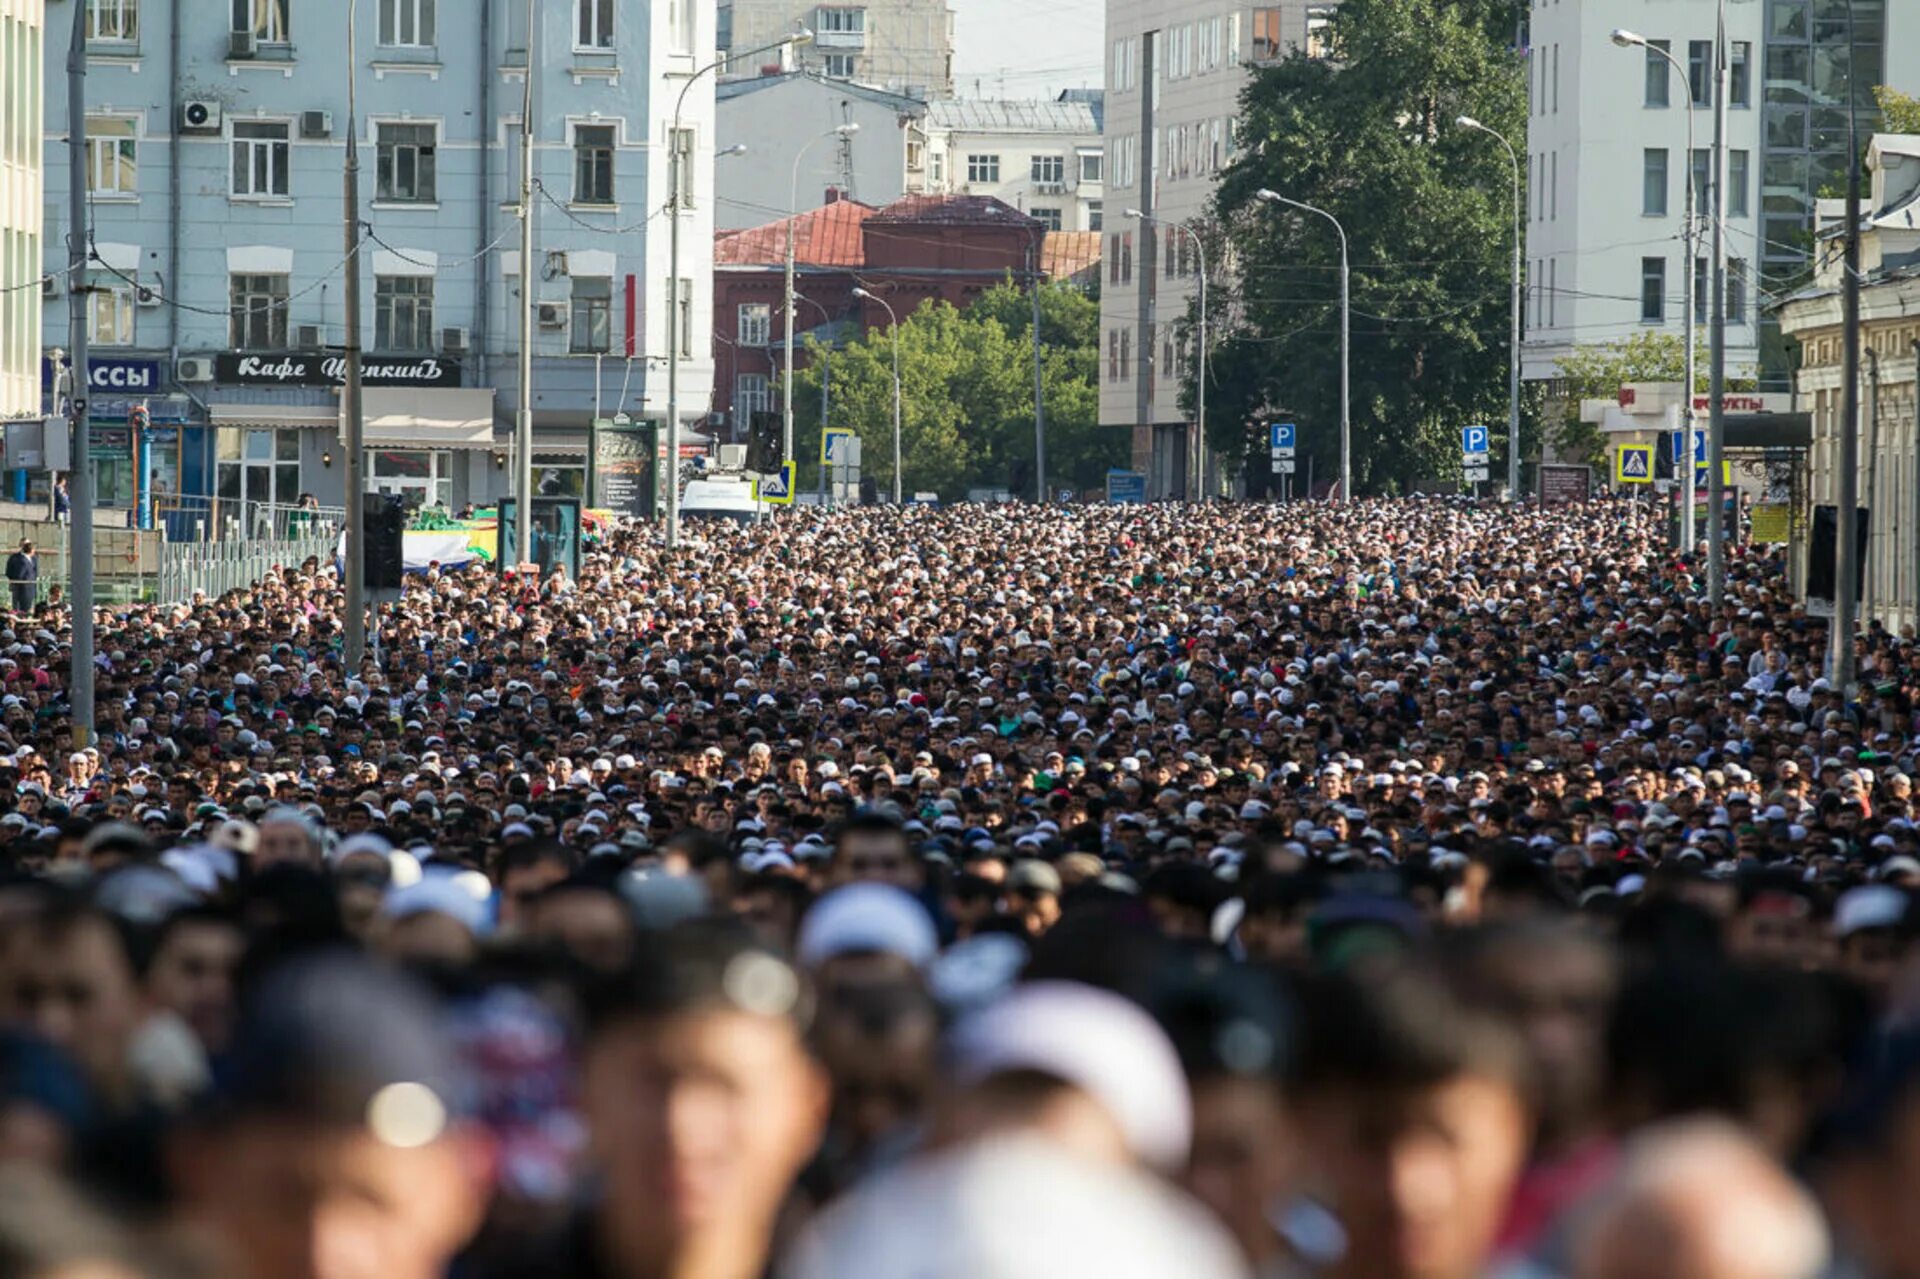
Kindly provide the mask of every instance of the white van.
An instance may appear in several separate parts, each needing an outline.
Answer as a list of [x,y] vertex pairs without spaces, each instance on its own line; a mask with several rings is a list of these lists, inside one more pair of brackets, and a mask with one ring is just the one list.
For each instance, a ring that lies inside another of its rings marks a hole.
[[681,498],[680,511],[683,517],[717,518],[742,523],[753,522],[758,511],[769,504],[754,502],[752,483],[744,478],[693,479],[686,486]]

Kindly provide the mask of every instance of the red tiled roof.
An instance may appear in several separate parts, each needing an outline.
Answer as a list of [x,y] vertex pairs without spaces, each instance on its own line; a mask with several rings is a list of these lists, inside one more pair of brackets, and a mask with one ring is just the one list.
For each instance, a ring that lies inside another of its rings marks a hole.
[[1097,274],[1102,252],[1102,233],[1095,231],[1048,231],[1044,237],[1041,252],[1041,269],[1046,278],[1055,281],[1075,281],[1089,270]]
[[901,222],[951,224],[1037,225],[1037,221],[998,199],[990,196],[909,194],[883,207],[873,215],[877,221],[888,223]]
[[785,263],[787,227],[790,220],[793,225],[795,261],[798,265],[856,267],[864,262],[861,225],[876,212],[871,206],[843,198],[825,206],[759,226],[717,234],[714,249],[715,265],[776,265]]

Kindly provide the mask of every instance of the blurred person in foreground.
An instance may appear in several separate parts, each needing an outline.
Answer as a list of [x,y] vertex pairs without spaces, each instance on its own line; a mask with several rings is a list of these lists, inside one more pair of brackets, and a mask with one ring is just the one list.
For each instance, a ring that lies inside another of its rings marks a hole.
[[1231,1238],[1200,1208],[1163,1179],[1186,1162],[1193,1118],[1177,1055],[1165,1034],[1144,1011],[1116,994],[1071,982],[1036,982],[959,1021],[947,1041],[947,1086],[927,1153],[867,1182],[816,1222],[782,1268],[788,1279],[841,1279],[909,1275],[922,1279],[1159,1279],[1226,1279],[1250,1274]]

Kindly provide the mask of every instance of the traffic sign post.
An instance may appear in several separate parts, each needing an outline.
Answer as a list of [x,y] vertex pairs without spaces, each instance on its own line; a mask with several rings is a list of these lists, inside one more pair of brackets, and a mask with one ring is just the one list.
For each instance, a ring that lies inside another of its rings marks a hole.
[[849,442],[857,438],[851,429],[830,427],[823,430],[820,462],[823,467],[846,464],[846,460],[843,455]]
[[[1692,450],[1695,466],[1704,466],[1707,454],[1707,432],[1703,430],[1696,430],[1691,433],[1693,446]],[[1685,437],[1683,433],[1675,432],[1668,435],[1672,460],[1677,466],[1682,460],[1682,454],[1685,448],[1683,441]]]
[[755,479],[753,496],[755,501],[777,505],[792,505],[795,498],[797,463],[791,459],[783,463],[779,472]]
[[1271,423],[1270,428],[1270,445],[1272,456],[1277,460],[1294,458],[1296,450],[1297,431],[1295,423]]
[[1464,426],[1461,433],[1462,437],[1463,456],[1472,457],[1478,455],[1488,455],[1490,451],[1490,429],[1484,425]]
[[1623,444],[1617,447],[1615,462],[1615,481],[1622,484],[1651,484],[1654,477],[1653,459],[1655,446],[1651,444]]

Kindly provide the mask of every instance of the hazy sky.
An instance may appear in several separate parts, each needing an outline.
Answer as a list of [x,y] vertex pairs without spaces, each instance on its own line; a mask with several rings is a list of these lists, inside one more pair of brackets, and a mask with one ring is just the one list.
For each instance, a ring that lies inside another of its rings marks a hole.
[[956,89],[961,96],[1024,98],[1049,97],[1066,88],[1101,86],[1104,0],[950,0],[955,11],[956,52],[955,67]]

